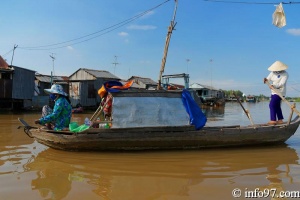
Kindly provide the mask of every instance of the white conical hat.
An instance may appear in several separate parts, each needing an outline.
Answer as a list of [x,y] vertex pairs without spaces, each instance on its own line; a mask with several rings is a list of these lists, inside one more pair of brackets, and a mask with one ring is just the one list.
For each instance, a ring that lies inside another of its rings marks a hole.
[[270,71],[282,71],[287,69],[288,67],[288,66],[280,61],[276,61],[267,69]]

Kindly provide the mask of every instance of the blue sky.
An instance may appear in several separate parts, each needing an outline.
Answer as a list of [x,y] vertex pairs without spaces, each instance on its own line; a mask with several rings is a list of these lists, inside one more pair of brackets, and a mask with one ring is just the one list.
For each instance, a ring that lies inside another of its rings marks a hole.
[[[14,45],[18,45],[14,53],[13,65],[37,71],[38,73],[50,75],[53,65],[50,55],[54,55],[54,74],[69,76],[80,68],[85,68],[110,71],[122,79],[128,79],[131,75],[151,78],[156,82],[158,79],[168,26],[173,17],[174,5],[174,0],[167,1],[163,0],[105,0],[2,0],[0,16],[0,54],[10,65]],[[272,15],[279,1],[265,0],[256,1],[264,4],[231,3],[215,2],[198,0],[179,0],[176,18],[176,29],[172,35],[164,74],[190,73],[190,83],[198,83],[212,86],[219,89],[230,90],[240,90],[246,94],[270,94],[268,87],[261,81],[270,73],[267,69],[275,60],[280,60],[289,66],[288,71],[290,75],[288,82],[287,96],[300,96],[300,61],[299,57],[300,31],[300,4],[283,4],[287,23],[286,27],[278,28],[272,24]],[[123,22],[161,4],[163,4],[144,15],[126,24]],[[175,79],[174,82],[183,84],[183,80]],[[116,56],[118,64],[114,64]],[[253,2],[251,1],[235,1],[239,2]],[[123,25],[117,28],[116,24]]]

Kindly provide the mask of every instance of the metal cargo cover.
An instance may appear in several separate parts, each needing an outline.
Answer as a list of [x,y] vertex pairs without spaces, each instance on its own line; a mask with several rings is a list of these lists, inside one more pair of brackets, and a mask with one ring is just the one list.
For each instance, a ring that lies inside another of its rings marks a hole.
[[181,96],[177,97],[170,97],[172,98],[166,96],[162,97],[152,96],[144,96],[140,97],[134,96],[115,96],[113,99],[113,105],[112,109],[113,123],[112,128],[144,127],[163,126],[176,126],[189,125],[189,117],[182,102]]

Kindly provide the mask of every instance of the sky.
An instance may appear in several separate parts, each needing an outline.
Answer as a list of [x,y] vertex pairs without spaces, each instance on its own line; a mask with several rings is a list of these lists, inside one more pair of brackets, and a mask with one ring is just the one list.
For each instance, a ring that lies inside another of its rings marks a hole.
[[[168,28],[174,16],[175,0],[168,0],[69,0],[2,0],[0,16],[0,55],[10,64],[35,71],[41,74],[50,75],[52,71],[57,76],[70,76],[80,68],[100,70],[106,70],[125,80],[133,76],[146,77],[158,82]],[[190,84],[197,83],[206,85],[225,90],[239,90],[248,95],[270,95],[270,90],[263,82],[263,78],[269,75],[268,67],[278,60],[288,65],[289,78],[287,85],[287,97],[300,97],[300,60],[299,56],[300,32],[300,2],[294,1],[290,4],[282,4],[286,17],[286,26],[279,28],[272,24],[272,15],[280,1],[268,0],[241,0],[237,1],[233,0],[216,1],[212,0],[179,0],[175,19],[176,25],[171,37],[165,68],[163,75],[186,73],[190,74]],[[170,82],[184,84],[182,79],[175,79]]]

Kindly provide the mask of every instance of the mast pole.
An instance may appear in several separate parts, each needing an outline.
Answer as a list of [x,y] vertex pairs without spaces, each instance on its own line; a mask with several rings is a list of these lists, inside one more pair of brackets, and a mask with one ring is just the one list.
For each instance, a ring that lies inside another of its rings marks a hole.
[[161,89],[162,75],[164,71],[166,60],[168,52],[168,49],[171,37],[172,31],[175,30],[175,27],[177,23],[175,21],[176,14],[177,8],[178,0],[175,0],[175,6],[173,16],[173,18],[168,28],[168,32],[167,34],[165,46],[164,50],[164,54],[162,60],[160,71],[158,79],[158,84],[157,89],[159,90]]

